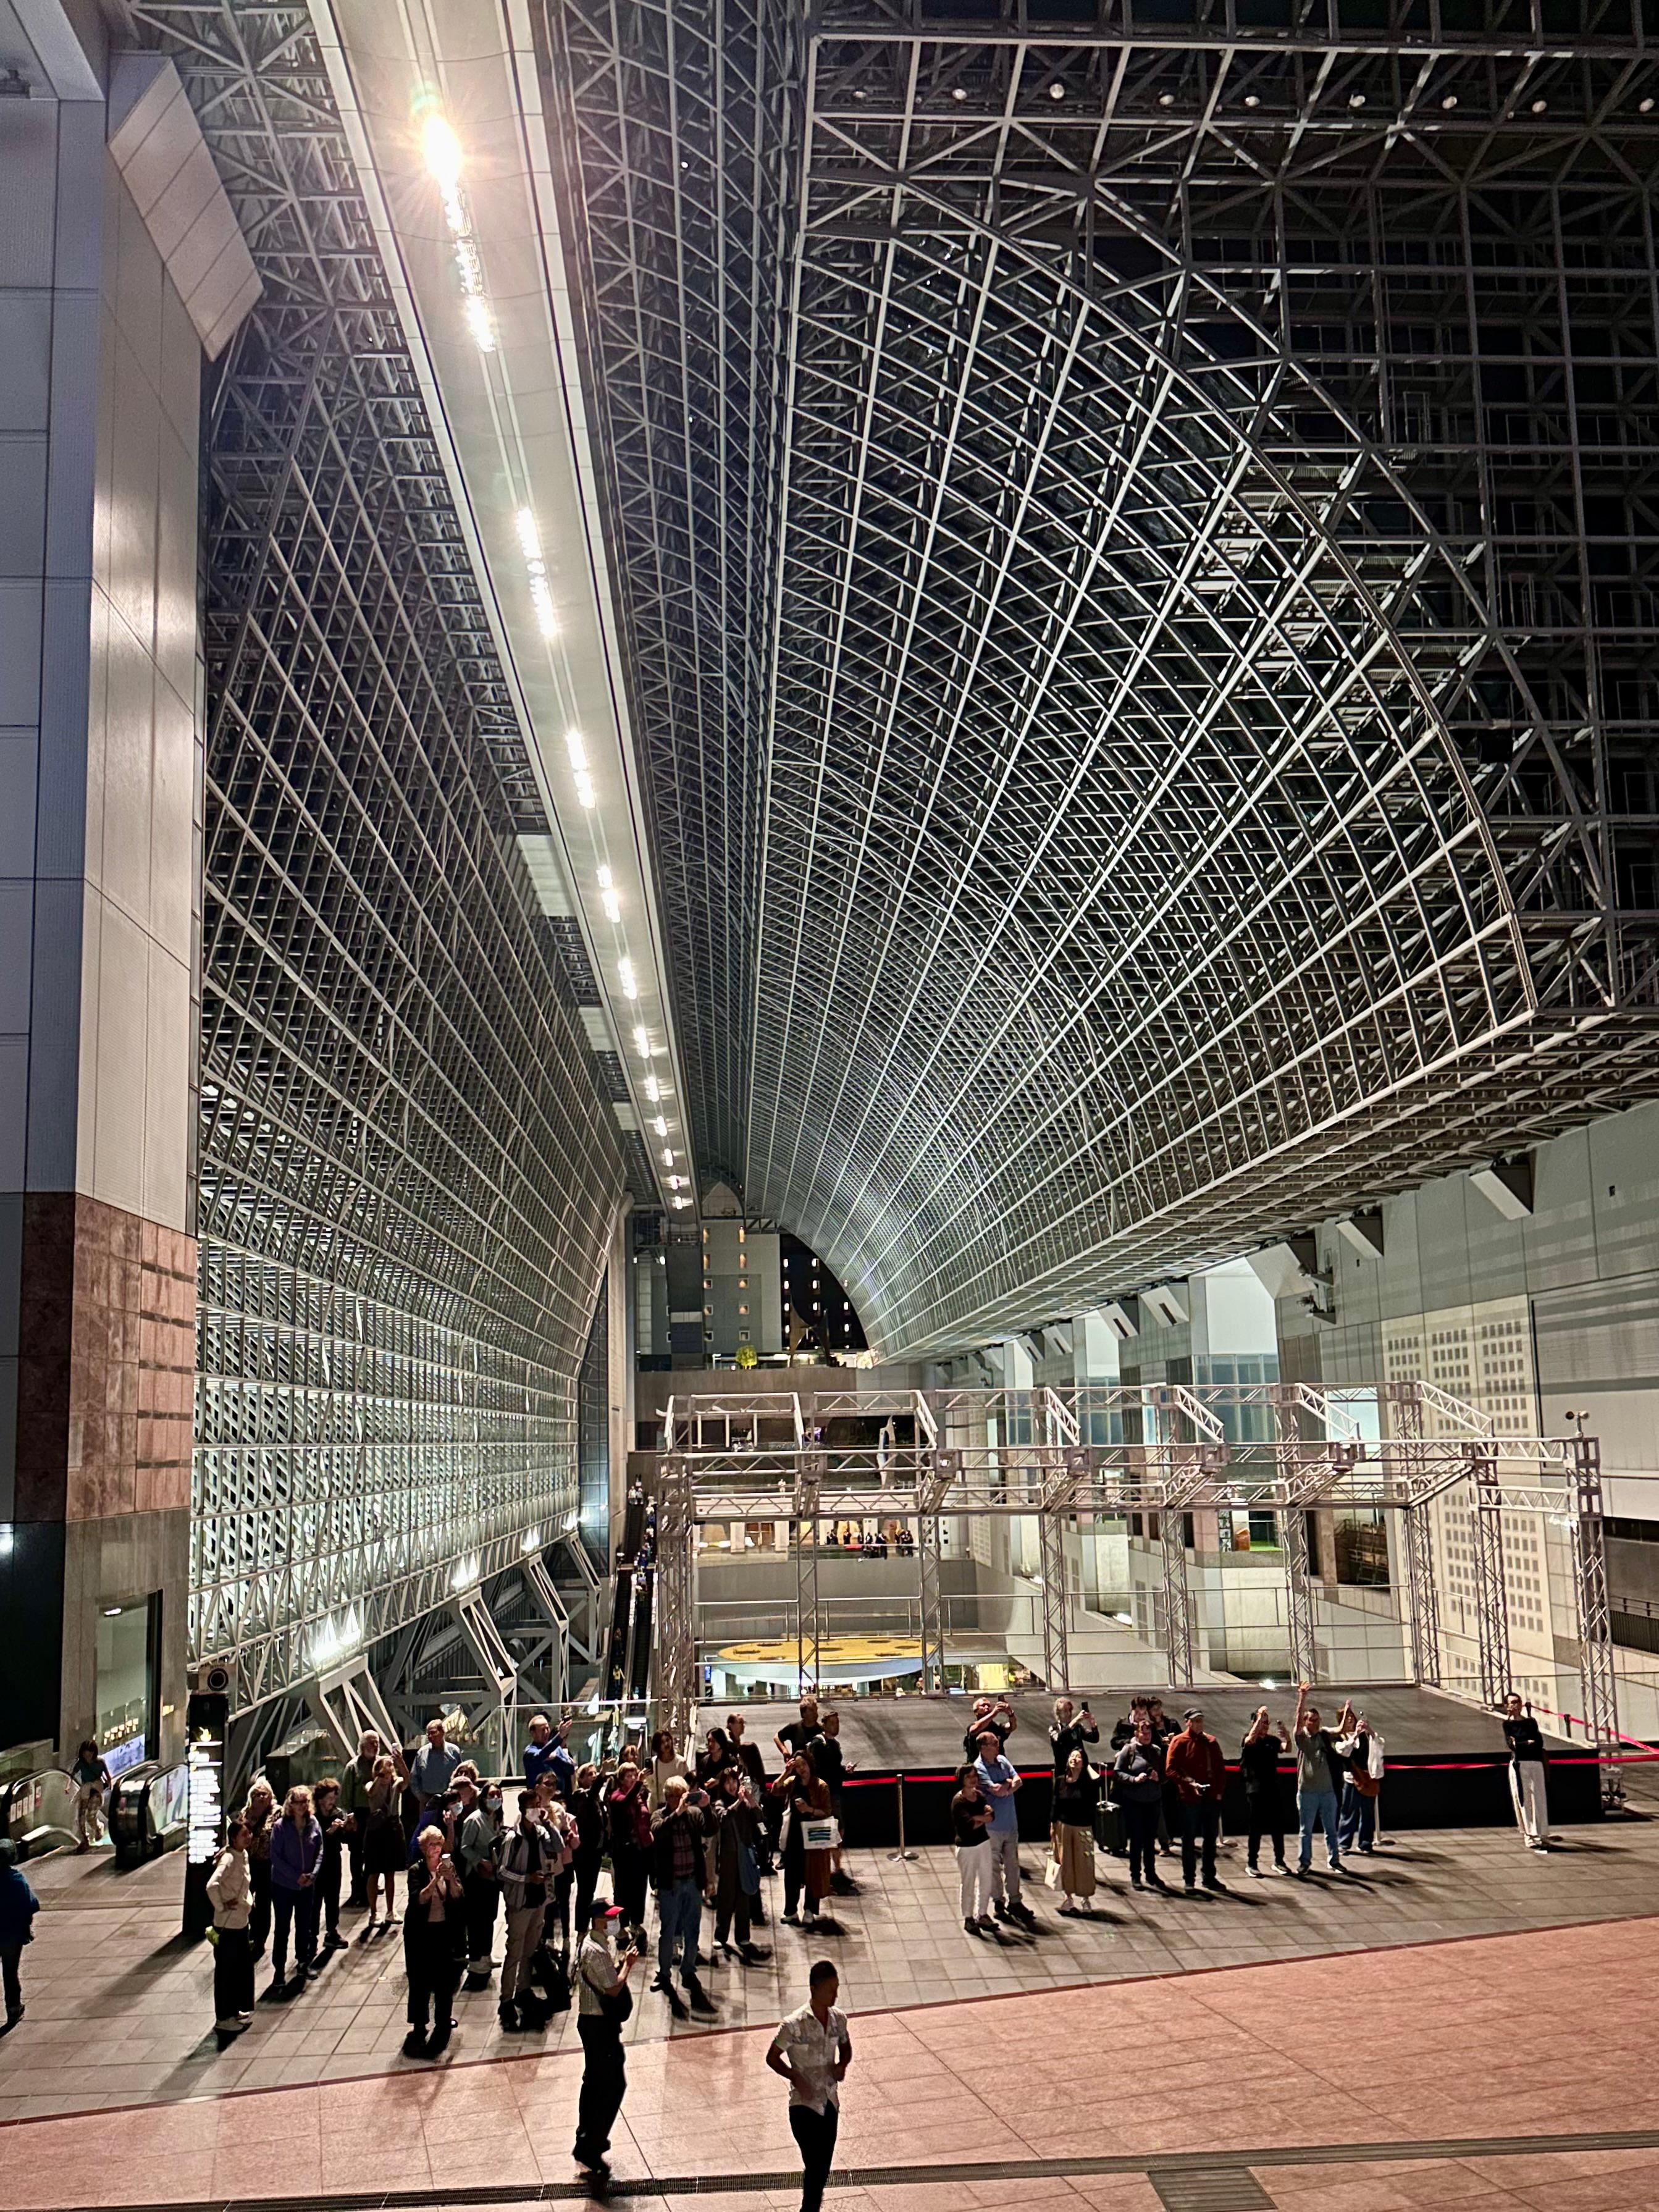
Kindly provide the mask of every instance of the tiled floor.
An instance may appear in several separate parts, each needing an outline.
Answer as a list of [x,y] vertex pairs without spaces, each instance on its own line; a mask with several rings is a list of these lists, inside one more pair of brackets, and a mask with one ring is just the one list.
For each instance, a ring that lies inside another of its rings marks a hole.
[[[929,1850],[908,1864],[873,1853],[854,1857],[860,1894],[839,1905],[840,1933],[810,1935],[775,1923],[766,1932],[775,1956],[764,1967],[722,1965],[706,1976],[720,2007],[716,2028],[769,2023],[798,1998],[805,1964],[823,1951],[840,1962],[850,2003],[861,2010],[1006,1995],[1092,1982],[1641,1914],[1659,1900],[1659,1821],[1645,1820],[1566,1831],[1559,1849],[1544,1859],[1524,1852],[1510,1829],[1405,1836],[1351,1882],[1245,1880],[1236,1853],[1224,1862],[1233,1893],[1213,1900],[1133,1895],[1124,1886],[1122,1863],[1104,1858],[1093,1919],[1060,1920],[1047,1892],[1032,1888],[1041,1931],[980,1942],[963,1934],[957,1916],[953,1868],[946,1852]],[[316,1986],[287,2006],[259,2005],[254,2027],[222,2056],[210,2033],[210,1951],[177,1937],[181,1863],[174,1856],[123,1877],[103,1861],[68,1857],[41,1862],[30,1870],[46,1905],[25,1961],[28,2015],[0,2045],[0,2121],[421,2069],[400,2057],[404,1996],[400,1943],[394,1934],[335,1956]],[[502,2037],[491,1995],[461,1996],[450,2065],[574,2046],[574,2021],[560,2016],[542,2039]],[[665,2001],[642,1990],[629,2039],[643,2045],[669,2032]]]
[[[936,2212],[1081,2200],[1097,2212],[1127,2212],[1160,2201],[1145,2172],[1070,2177],[1039,2170],[1044,2160],[1114,2155],[1152,2164],[1162,2155],[1252,2152],[1269,2202],[1296,2212],[1383,2212],[1409,2205],[1536,2206],[1554,2212],[1634,2212],[1659,2206],[1659,2151],[1494,2158],[1474,2147],[1492,2136],[1656,2127],[1659,2100],[1647,2069],[1659,1919],[1319,1959],[862,2015],[851,1990],[855,2062],[847,2086],[838,2166],[918,2168],[917,2178],[836,2190],[830,2212]],[[545,2181],[565,2184],[580,2059],[567,2052],[518,2064],[443,2068],[13,2126],[4,2136],[6,2202],[35,2208],[199,2202],[371,2191],[489,2189],[501,2205]],[[765,2032],[643,2041],[629,2052],[629,2088],[613,2156],[619,2179],[785,2172],[793,2165],[781,2086],[762,2066]],[[1276,2151],[1377,2145],[1382,2160],[1279,2166]],[[791,2205],[793,2193],[761,2185],[696,2197],[743,2212]],[[1416,2162],[1386,2155],[1390,2145],[1470,2139],[1470,2154]],[[1006,2179],[954,2178],[962,2160],[1014,2161]]]

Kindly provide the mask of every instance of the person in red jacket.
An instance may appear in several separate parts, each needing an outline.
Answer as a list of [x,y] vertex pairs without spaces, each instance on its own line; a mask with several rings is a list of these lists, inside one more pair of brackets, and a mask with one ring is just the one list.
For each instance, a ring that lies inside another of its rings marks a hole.
[[1165,1778],[1176,1785],[1181,1818],[1184,1887],[1188,1894],[1196,1894],[1200,1839],[1202,1844],[1202,1881],[1205,1890],[1221,1893],[1226,1888],[1216,1873],[1216,1852],[1226,1771],[1224,1758],[1217,1739],[1205,1731],[1201,1710],[1189,1707],[1184,1715],[1184,1729],[1170,1740],[1165,1757]]

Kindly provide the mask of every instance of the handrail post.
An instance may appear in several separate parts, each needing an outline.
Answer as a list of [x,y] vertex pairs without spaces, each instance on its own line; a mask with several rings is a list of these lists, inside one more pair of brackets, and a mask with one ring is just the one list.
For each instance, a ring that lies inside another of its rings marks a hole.
[[905,1774],[901,1771],[896,1777],[897,1803],[898,1848],[887,1855],[890,1862],[915,1862],[918,1854],[906,1847],[904,1796]]

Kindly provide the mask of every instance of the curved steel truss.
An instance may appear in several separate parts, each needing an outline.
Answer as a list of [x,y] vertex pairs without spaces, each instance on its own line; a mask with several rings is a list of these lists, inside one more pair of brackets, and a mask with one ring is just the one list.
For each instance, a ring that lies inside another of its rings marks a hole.
[[539,909],[515,834],[546,823],[307,9],[301,0],[147,0],[141,20],[174,57],[264,280],[264,295],[224,359],[213,394],[206,462],[206,773],[198,1153],[201,1278],[191,1558],[191,1648],[239,1662],[238,1701],[251,1706],[520,1562],[572,1521],[578,1507],[578,1388],[624,1172],[606,1080],[585,1038],[576,998],[593,995]]
[[1091,21],[835,0],[811,13],[695,0],[571,0],[547,15],[660,850],[678,924],[683,1028],[703,1042],[694,1104],[711,1174],[743,1152],[747,1200],[825,1254],[887,1352],[959,1344],[1212,1259],[1659,1088],[1655,441],[1659,282],[1651,216],[1659,76],[1631,13],[1585,2],[1568,30],[1497,0],[1419,25],[1420,9],[1270,8],[1101,6]]

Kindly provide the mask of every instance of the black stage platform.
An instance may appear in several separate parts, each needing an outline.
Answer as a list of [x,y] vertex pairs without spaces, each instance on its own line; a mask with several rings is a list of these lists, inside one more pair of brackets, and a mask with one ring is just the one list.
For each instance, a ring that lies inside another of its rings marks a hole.
[[[1380,1806],[1388,1831],[1509,1824],[1514,1817],[1508,1782],[1506,1747],[1498,1716],[1434,1691],[1392,1684],[1318,1691],[1315,1700],[1328,1727],[1346,1694],[1383,1739],[1386,1771]],[[821,1704],[838,1711],[848,1775],[842,1817],[850,1845],[890,1845],[897,1840],[899,1781],[902,1773],[906,1832],[909,1842],[948,1842],[948,1805],[974,1701],[965,1695],[836,1699],[827,1693]],[[1010,1698],[1018,1723],[1008,1751],[1027,1781],[1018,1798],[1021,1833],[1035,1840],[1048,1833],[1048,1741],[1053,1701],[1047,1694],[1025,1692]],[[1294,1711],[1294,1692],[1209,1688],[1158,1692],[1174,1719],[1195,1703],[1232,1765],[1250,1717],[1265,1698],[1273,1718],[1288,1731]],[[1551,1822],[1559,1826],[1600,1819],[1601,1808],[1597,1763],[1583,1747],[1551,1735],[1547,1728]],[[799,1714],[793,1705],[747,1704],[698,1708],[699,1730],[724,1723],[728,1711],[742,1711],[750,1739],[764,1746],[769,1771],[775,1765],[775,1731]],[[1128,1692],[1093,1694],[1090,1701],[1101,1729],[1098,1763],[1109,1760],[1112,1725],[1127,1709]],[[1224,1801],[1224,1820],[1229,1832],[1243,1829],[1243,1796],[1235,1776]],[[1294,1759],[1281,1767],[1281,1790],[1287,1826],[1294,1827]]]

